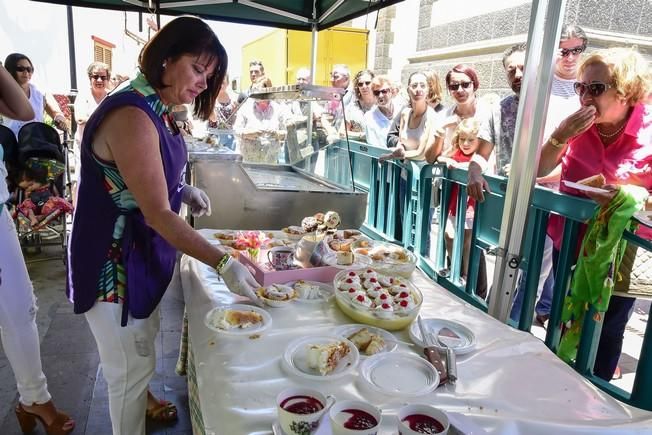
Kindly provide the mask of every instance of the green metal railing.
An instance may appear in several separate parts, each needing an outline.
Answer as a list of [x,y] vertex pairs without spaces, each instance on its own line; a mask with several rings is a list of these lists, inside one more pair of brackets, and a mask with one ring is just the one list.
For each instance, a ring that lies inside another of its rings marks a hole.
[[[367,216],[362,230],[373,238],[401,244],[417,254],[419,267],[432,279],[462,299],[486,311],[487,303],[476,295],[480,251],[498,247],[507,178],[495,176],[485,176],[491,192],[482,203],[476,203],[467,281],[460,280],[463,237],[455,237],[451,256],[450,273],[446,275],[440,274],[446,263],[444,232],[453,184],[457,186],[457,207],[455,223],[456,234],[463,234],[467,195],[466,191],[467,171],[459,169],[450,169],[440,165],[420,166],[412,162],[404,163],[393,161],[380,163],[377,157],[389,151],[351,140],[350,145],[354,183],[357,189],[368,192]],[[594,202],[537,186],[530,202],[529,218],[523,239],[523,258],[518,267],[527,272],[521,316],[515,327],[528,332],[531,327],[548,219],[551,213],[566,217],[560,254],[557,265],[551,313],[545,343],[553,352],[557,351],[561,337],[561,315],[563,301],[570,284],[581,225],[592,217],[596,206]],[[631,394],[593,375],[593,367],[601,329],[601,321],[595,321],[591,312],[585,318],[580,345],[574,367],[579,373],[610,394],[622,401],[643,409],[652,410],[652,322],[648,322]],[[441,178],[440,225],[435,247],[435,258],[430,258],[427,248],[430,235],[430,211],[433,181]],[[636,246],[652,251],[652,243],[626,231],[624,238]],[[399,188],[402,171],[407,188],[404,204],[399,203]],[[351,173],[338,164],[338,176],[332,180],[342,182],[341,178]],[[330,152],[338,152],[346,148],[346,143],[337,143]],[[399,208],[403,209],[402,231],[398,230],[400,220]],[[335,173],[327,171],[328,177],[336,177]]]

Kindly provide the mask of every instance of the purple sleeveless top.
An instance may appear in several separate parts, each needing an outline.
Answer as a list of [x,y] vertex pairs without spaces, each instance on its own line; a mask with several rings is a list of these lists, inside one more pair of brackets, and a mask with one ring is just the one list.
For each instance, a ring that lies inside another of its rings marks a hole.
[[122,210],[115,204],[105,186],[104,172],[92,154],[92,139],[95,131],[104,118],[111,110],[126,106],[136,106],[147,114],[156,127],[159,137],[161,154],[171,210],[178,213],[181,206],[181,190],[187,157],[186,146],[181,134],[173,135],[167,128],[162,118],[154,112],[142,95],[134,91],[125,91],[107,97],[90,117],[85,128],[81,148],[81,170],[78,185],[78,196],[70,239],[68,257],[67,293],[74,306],[74,312],[78,314],[88,311],[96,303],[98,283],[101,270],[113,241],[113,229],[119,215],[125,215],[125,226],[122,241],[122,259],[127,281],[122,314],[122,326],[126,326],[128,314],[137,319],[147,318],[156,308],[169,284],[173,273],[177,251],[155,231],[147,225],[140,209]]

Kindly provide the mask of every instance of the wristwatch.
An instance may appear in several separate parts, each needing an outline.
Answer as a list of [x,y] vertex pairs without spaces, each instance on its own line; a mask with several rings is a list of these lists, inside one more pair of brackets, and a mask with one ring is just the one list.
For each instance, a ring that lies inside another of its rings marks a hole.
[[561,142],[555,138],[551,136],[549,139],[550,144],[554,147],[558,149],[560,149],[564,146],[565,142]]

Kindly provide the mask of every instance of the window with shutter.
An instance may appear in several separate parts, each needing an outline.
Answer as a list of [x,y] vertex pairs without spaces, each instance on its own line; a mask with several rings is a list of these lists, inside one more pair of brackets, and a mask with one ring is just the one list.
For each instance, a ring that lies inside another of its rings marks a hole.
[[108,65],[111,70],[112,68],[112,49],[115,48],[115,45],[102,39],[95,36],[91,36],[94,42],[94,53],[93,55],[94,61],[102,62]]

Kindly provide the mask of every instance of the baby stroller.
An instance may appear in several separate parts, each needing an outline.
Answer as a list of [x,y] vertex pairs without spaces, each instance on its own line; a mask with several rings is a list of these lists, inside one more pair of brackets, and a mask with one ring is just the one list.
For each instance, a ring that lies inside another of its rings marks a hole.
[[[31,122],[23,126],[19,132],[15,150],[11,155],[12,161],[8,163],[11,168],[10,177],[12,181],[13,195],[15,204],[14,215],[17,231],[21,245],[28,251],[39,253],[42,245],[62,244],[64,260],[68,239],[68,226],[67,215],[72,212],[69,195],[67,152],[65,148],[67,137],[65,132],[63,141],[55,129],[41,122]],[[38,185],[42,187],[33,190],[24,185]],[[37,181],[26,179],[34,177],[38,173]]]

